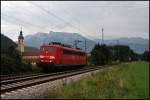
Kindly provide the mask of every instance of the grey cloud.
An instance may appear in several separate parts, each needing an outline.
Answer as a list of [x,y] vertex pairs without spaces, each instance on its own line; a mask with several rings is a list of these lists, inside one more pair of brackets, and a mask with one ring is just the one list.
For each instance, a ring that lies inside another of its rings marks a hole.
[[[52,30],[56,31],[77,32],[81,33],[83,35],[88,37],[88,36],[96,38],[96,37],[100,36],[100,31],[103,26],[106,38],[125,37],[131,36],[133,37],[135,36],[139,36],[144,38],[148,38],[149,32],[149,6],[147,1],[84,1],[50,1],[32,1],[32,3],[30,3],[31,1],[25,2],[27,1],[12,1],[14,2],[6,1],[2,1],[2,13],[1,11],[2,19],[2,25],[3,25],[7,23],[3,21],[5,17],[5,21],[6,21],[14,20],[3,15],[5,14],[14,17],[19,20],[20,19],[27,23],[31,23],[33,25],[30,25],[23,23],[22,24],[28,34],[32,34],[37,32],[39,31],[43,32]],[[9,28],[9,27],[6,29],[2,29],[4,34],[5,33],[10,33]],[[49,14],[43,10],[39,9],[42,8],[49,12]],[[40,8],[37,7],[32,4],[37,4]],[[13,24],[9,24],[10,28]],[[16,30],[15,28],[13,32],[17,31]],[[72,24],[73,26],[69,25]],[[8,3],[3,3],[6,2]]]

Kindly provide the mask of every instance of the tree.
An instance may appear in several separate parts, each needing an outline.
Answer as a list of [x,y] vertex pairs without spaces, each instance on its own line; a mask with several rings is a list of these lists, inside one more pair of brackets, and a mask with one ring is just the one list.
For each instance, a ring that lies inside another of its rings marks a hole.
[[115,45],[114,48],[114,55],[113,55],[115,60],[124,61],[128,61],[132,59],[133,57],[134,59],[135,53],[132,51],[134,50],[131,50],[129,46],[123,45]]
[[101,65],[109,63],[113,61],[118,61],[118,60],[122,62],[129,61],[134,61],[140,59],[140,55],[136,53],[131,49],[130,48],[129,46],[125,45],[116,45],[112,46],[102,45],[96,44],[91,53],[91,55],[90,59],[91,63],[95,64],[96,65]]
[[91,56],[90,60],[93,64],[98,65],[103,65],[111,61],[111,53],[109,49],[106,45],[100,45],[99,44],[95,45],[95,46],[91,53]]
[[149,51],[145,51],[142,55],[142,59],[146,61],[149,61],[149,56],[150,58],[149,53]]
[[25,72],[32,71],[32,66],[29,64],[24,64],[21,59],[21,57],[19,53],[16,49],[11,46],[9,49],[10,50],[5,51],[5,54],[4,52],[2,53],[1,54],[1,74],[7,74],[20,73]]

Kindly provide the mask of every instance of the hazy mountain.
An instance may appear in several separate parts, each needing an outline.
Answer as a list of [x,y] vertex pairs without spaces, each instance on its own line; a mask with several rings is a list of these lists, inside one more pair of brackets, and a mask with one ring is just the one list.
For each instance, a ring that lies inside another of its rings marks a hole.
[[6,36],[2,34],[1,35],[1,50],[2,52],[5,51],[9,50],[10,47],[12,47],[16,48],[17,46],[17,44],[11,40],[11,39]]
[[[138,53],[142,53],[146,50],[149,50],[149,39],[144,39],[139,37],[135,37],[133,38],[121,38],[109,40],[104,40],[104,43],[110,45],[114,45],[118,44],[127,45],[136,52]],[[99,43],[103,42],[99,39],[95,39],[96,43],[100,42]]]
[[[8,51],[10,47],[18,48],[17,47],[17,42],[15,42],[6,36],[2,34],[1,35],[1,51],[3,52],[4,51]],[[30,51],[39,50],[37,48],[28,46],[25,46],[25,51]]]
[[[86,47],[88,52],[90,52],[96,43],[101,43],[101,40],[99,39],[92,40],[88,39],[77,33],[58,32],[52,32],[52,31],[48,33],[37,33],[33,35],[29,35],[24,38],[25,44],[25,51],[33,51],[38,49],[36,48],[39,48],[41,44],[45,43],[54,42],[60,42],[65,44],[69,44],[73,46],[74,47],[75,42],[73,41],[78,40],[83,41],[76,45],[84,50],[85,50],[85,38],[86,40]],[[134,38],[122,38],[107,40],[104,41],[105,44],[109,45],[113,45],[117,44],[117,39],[118,41],[118,43],[124,45],[129,45],[131,49],[138,53],[142,53],[146,50],[149,50],[149,40],[147,39],[145,39],[138,37]],[[17,42],[12,41],[11,39],[7,37],[2,34],[1,35],[1,50],[5,50],[7,49],[11,46],[17,47]]]
[[[100,41],[99,44],[102,41],[97,39],[93,40],[90,40],[77,33],[58,32],[54,32],[52,31],[48,33],[40,33],[40,32],[33,35],[29,35],[25,37],[25,43],[26,45],[34,47],[39,48],[41,44],[45,43],[54,42],[59,42],[72,45],[73,47],[75,42],[75,40],[79,40],[83,42],[78,43],[78,45],[76,45],[84,50],[85,42],[85,40],[86,38],[87,50],[89,53],[97,42],[98,44],[98,41]],[[128,45],[129,45],[131,49],[132,49],[136,52],[138,53],[142,53],[146,50],[149,50],[149,40],[147,39],[145,39],[137,37],[138,38],[122,38],[109,40],[105,40],[104,42],[109,45],[112,45],[117,44],[116,40],[119,40],[119,44]]]
[[[148,39],[144,39],[140,37],[135,37],[131,38],[120,38],[108,40],[103,41],[110,44],[112,43],[113,44],[117,44],[117,39],[119,43],[126,43],[130,44],[128,43],[139,44],[148,44],[149,42],[149,40]],[[96,42],[101,42],[101,39],[95,39]]]
[[80,42],[76,45],[84,50],[85,50],[85,40],[86,38],[87,47],[86,47],[88,52],[91,51],[91,50],[94,46],[95,45],[95,41],[90,40],[77,33],[73,33],[59,32],[52,32],[52,31],[48,33],[38,33],[33,35],[29,35],[25,37],[25,44],[27,44],[29,46],[35,47],[39,48],[41,44],[45,43],[54,42],[60,42],[66,44],[72,45],[73,47],[75,46],[75,42],[73,41],[77,40],[79,40],[82,42]]

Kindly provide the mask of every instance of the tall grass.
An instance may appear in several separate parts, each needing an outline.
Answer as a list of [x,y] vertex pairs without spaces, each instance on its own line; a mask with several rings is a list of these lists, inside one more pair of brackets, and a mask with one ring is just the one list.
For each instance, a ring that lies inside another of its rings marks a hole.
[[99,72],[92,76],[89,76],[81,79],[80,81],[76,82],[66,85],[63,87],[49,92],[49,98],[54,99],[52,98],[69,99],[112,99],[148,99],[149,97],[149,66],[147,62],[133,62],[131,63],[121,64],[113,67],[112,69],[104,69],[104,70]]

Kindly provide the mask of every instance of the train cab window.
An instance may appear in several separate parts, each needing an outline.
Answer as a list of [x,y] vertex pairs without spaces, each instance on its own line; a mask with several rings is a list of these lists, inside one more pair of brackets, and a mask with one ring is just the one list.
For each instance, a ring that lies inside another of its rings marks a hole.
[[45,50],[44,47],[41,47],[40,50]]
[[47,49],[49,50],[48,51],[52,53],[54,52],[54,48],[52,47],[51,47]]
[[52,53],[54,52],[54,48],[52,47],[41,47],[41,48],[39,49],[44,51],[44,50],[48,51]]
[[44,50],[42,51],[47,50],[49,49],[46,47],[41,47],[40,50]]

